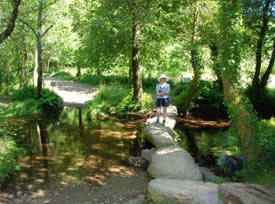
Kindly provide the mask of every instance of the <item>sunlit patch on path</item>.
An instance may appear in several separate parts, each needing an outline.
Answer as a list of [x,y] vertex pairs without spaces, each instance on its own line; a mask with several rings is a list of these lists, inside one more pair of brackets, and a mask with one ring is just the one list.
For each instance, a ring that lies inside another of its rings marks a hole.
[[89,85],[75,82],[46,76],[44,83],[45,87],[53,91],[61,97],[63,98],[64,104],[66,106],[81,106],[83,105],[94,98],[96,90],[98,89],[97,87],[93,87]]

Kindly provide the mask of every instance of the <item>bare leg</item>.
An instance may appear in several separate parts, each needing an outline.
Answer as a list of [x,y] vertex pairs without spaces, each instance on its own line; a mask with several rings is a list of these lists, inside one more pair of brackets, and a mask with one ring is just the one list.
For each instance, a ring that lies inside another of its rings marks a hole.
[[160,107],[157,107],[157,120],[159,120],[161,109]]
[[163,120],[166,121],[167,111],[167,107],[163,107]]

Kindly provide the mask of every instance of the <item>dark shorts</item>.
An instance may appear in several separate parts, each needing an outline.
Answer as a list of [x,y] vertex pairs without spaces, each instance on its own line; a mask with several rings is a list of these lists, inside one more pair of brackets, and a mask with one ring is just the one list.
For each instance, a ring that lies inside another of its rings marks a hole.
[[156,107],[168,107],[169,105],[169,98],[157,98],[156,103]]

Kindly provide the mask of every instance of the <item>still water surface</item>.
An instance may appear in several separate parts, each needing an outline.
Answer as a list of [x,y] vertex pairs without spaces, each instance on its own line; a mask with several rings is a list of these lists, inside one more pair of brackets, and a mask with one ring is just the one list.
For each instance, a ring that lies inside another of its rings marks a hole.
[[103,185],[106,177],[114,174],[118,174],[126,170],[125,166],[122,159],[130,155],[135,155],[139,154],[138,146],[139,142],[137,134],[142,125],[142,121],[136,122],[117,120],[88,120],[85,111],[79,108],[65,107],[61,114],[57,117],[53,118],[38,118],[28,119],[21,128],[21,135],[25,134],[24,138],[21,142],[26,146],[27,151],[25,156],[20,160],[20,164],[23,168],[16,180],[16,184],[19,188],[26,187],[30,189],[45,187],[57,187],[71,185],[82,181],[92,183],[96,185]]

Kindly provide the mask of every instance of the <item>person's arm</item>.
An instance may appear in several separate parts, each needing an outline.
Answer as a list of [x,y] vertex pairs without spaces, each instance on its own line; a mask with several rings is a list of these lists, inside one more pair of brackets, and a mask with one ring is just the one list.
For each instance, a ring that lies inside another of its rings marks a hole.
[[168,91],[163,91],[163,93],[169,95],[170,91],[166,90]]
[[169,95],[170,93],[170,85],[168,83],[167,88],[166,86],[164,91],[161,91],[165,94]]
[[156,94],[159,96],[163,95],[162,94],[159,90],[159,84],[157,84],[156,87]]

